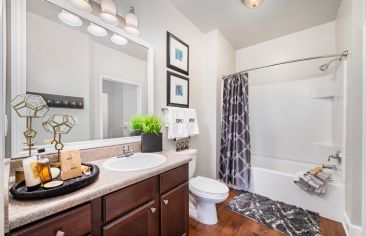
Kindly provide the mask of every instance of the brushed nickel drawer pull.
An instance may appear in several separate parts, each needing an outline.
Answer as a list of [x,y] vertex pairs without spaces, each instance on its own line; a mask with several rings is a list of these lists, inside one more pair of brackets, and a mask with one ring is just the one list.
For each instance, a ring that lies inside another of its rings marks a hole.
[[152,207],[154,208],[151,208],[151,212],[154,213],[155,213],[156,209],[157,208]]
[[163,200],[164,204],[167,205],[168,205],[169,201],[167,200]]

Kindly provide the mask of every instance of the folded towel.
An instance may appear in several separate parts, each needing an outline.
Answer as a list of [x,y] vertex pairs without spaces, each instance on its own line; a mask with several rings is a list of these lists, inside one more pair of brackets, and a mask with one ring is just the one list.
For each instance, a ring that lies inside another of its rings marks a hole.
[[197,119],[196,110],[194,109],[185,109],[186,115],[186,121],[188,122],[187,126],[188,132],[187,130],[188,136],[193,137],[191,136],[198,135],[199,133],[198,121]]
[[166,112],[165,115],[165,122],[168,128],[168,139],[177,139],[184,138],[188,137],[186,118],[186,114],[185,109],[181,108],[169,107]]

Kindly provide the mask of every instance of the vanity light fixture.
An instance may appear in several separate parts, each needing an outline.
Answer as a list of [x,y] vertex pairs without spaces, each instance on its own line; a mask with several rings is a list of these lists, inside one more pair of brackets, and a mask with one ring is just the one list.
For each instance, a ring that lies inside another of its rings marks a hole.
[[100,26],[93,23],[89,23],[91,24],[87,27],[88,32],[98,37],[103,37],[107,36],[107,30]]
[[77,16],[65,10],[62,10],[58,15],[58,17],[62,22],[66,24],[74,27],[78,27],[82,25],[83,23],[81,19]]
[[262,2],[262,0],[242,0],[243,4],[249,8],[257,8]]
[[126,26],[124,28],[125,31],[130,34],[134,36],[140,36],[140,32],[138,28],[139,24],[139,22],[138,18],[135,13],[134,8],[135,7],[131,7],[129,12],[125,17]]
[[128,40],[120,35],[116,34],[113,34],[111,38],[111,41],[117,45],[118,45],[122,46],[127,44],[128,42]]
[[92,7],[89,2],[89,0],[69,0],[70,4],[76,8],[82,11],[84,11],[90,13],[93,11]]
[[113,25],[118,25],[119,23],[119,21],[117,17],[117,7],[116,3],[112,0],[101,0],[101,9],[100,18],[106,22]]

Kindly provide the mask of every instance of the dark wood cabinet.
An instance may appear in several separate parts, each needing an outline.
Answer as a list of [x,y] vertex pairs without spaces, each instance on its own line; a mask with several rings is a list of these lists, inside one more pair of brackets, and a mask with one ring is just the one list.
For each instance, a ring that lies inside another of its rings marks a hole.
[[156,236],[160,235],[167,236],[175,236],[188,235],[188,225],[189,215],[188,210],[189,200],[188,177],[188,164],[187,164],[166,172],[117,191],[95,199],[78,207],[62,212],[26,226],[11,231],[9,235],[14,235],[21,236],[25,235],[29,236],[33,235],[52,236],[63,232],[65,236],[99,235],[108,236]]
[[121,235],[132,236],[159,236],[159,214],[158,205],[153,202],[145,205],[118,219],[110,223],[103,227],[103,236],[117,236]]
[[184,235],[188,235],[188,220],[189,194],[188,183],[184,183],[184,184],[180,186],[161,196],[161,236],[169,236],[174,235],[178,236]]

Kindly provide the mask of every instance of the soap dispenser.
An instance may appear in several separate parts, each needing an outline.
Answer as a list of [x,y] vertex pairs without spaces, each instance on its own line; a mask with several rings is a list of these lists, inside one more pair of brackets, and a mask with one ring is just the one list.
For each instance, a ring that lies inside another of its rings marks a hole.
[[38,153],[37,168],[42,185],[52,180],[52,176],[50,166],[50,162],[48,158],[46,157],[44,148],[36,150]]

